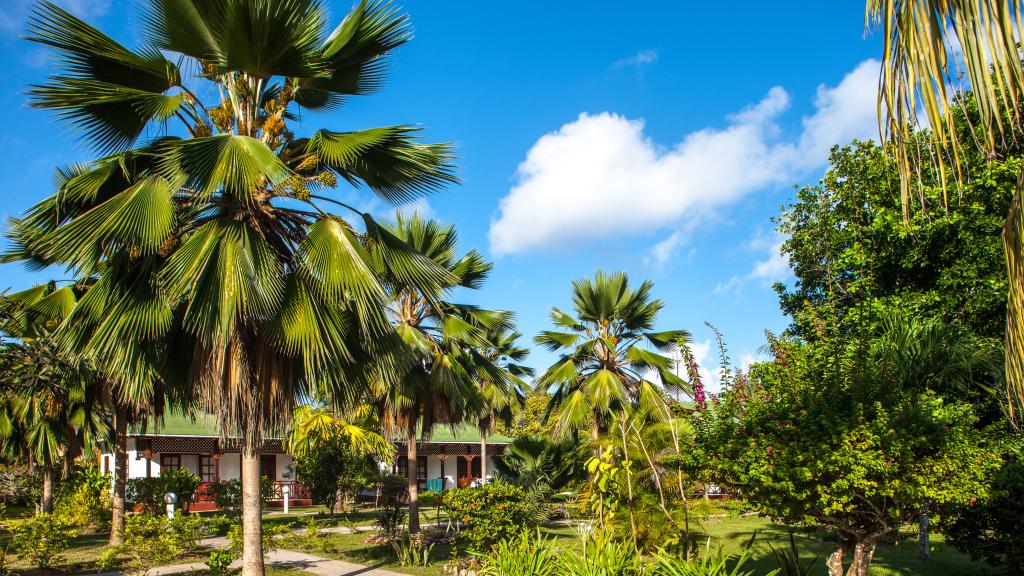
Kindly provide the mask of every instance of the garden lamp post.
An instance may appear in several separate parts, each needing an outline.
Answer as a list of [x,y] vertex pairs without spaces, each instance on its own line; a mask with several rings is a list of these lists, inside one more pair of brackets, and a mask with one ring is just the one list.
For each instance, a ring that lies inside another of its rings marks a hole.
[[289,511],[289,497],[290,489],[289,485],[285,484],[282,486],[283,504],[283,511],[286,515]]
[[164,501],[166,505],[166,512],[168,520],[173,520],[175,512],[175,504],[177,500],[177,495],[172,492],[167,492],[164,496]]

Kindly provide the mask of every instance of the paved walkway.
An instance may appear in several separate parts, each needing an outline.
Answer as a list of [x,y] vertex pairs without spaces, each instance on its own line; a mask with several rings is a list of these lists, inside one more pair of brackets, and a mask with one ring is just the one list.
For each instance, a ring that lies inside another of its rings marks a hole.
[[[407,576],[409,575],[339,560],[330,559],[302,552],[287,550],[278,550],[266,555],[266,564],[303,570],[321,576]],[[168,576],[207,569],[205,562],[194,562],[156,567],[149,570],[145,576]],[[354,529],[346,526],[322,527],[321,532],[346,534],[371,531],[375,528],[371,526],[356,526]],[[205,538],[199,543],[206,548],[227,548],[230,542],[223,536]],[[108,572],[94,576],[121,576],[120,572]],[[232,564],[232,568],[240,568],[241,562],[237,560]],[[292,531],[299,534],[305,533],[305,529]]]

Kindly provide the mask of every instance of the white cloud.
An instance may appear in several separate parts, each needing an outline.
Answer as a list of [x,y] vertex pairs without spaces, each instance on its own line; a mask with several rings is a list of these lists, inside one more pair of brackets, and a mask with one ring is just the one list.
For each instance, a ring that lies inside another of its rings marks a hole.
[[786,237],[780,234],[776,234],[770,237],[758,232],[747,244],[748,249],[762,253],[767,252],[765,256],[754,263],[749,273],[742,276],[734,276],[724,283],[718,283],[713,292],[720,295],[728,293],[738,289],[752,280],[759,280],[763,286],[769,286],[774,283],[783,281],[791,276],[788,256],[782,252],[782,247]]
[[[24,28],[30,14],[33,0],[6,0],[0,4],[0,37],[13,40],[25,32]],[[58,3],[63,9],[87,21],[91,21],[106,14],[110,7],[110,0],[63,0]]]
[[[716,211],[755,191],[792,182],[807,170],[823,165],[828,148],[834,143],[873,136],[877,129],[873,91],[877,80],[878,61],[870,60],[862,63],[835,87],[819,87],[814,103],[816,112],[804,119],[801,134],[795,139],[780,138],[779,116],[790,106],[790,96],[782,87],[771,88],[762,100],[728,117],[726,127],[702,129],[688,134],[669,149],[658,145],[645,134],[645,121],[607,112],[595,114],[581,113],[577,119],[538,139],[517,169],[516,182],[500,203],[488,233],[493,253],[500,255],[571,245],[606,238],[638,235],[661,229],[690,230]],[[663,262],[685,241],[686,233],[671,235],[656,246],[650,260]]]
[[636,54],[631,56],[617,60],[611,64],[611,69],[620,69],[630,67],[640,69],[656,62],[658,58],[658,54],[657,50],[651,49],[639,50]]

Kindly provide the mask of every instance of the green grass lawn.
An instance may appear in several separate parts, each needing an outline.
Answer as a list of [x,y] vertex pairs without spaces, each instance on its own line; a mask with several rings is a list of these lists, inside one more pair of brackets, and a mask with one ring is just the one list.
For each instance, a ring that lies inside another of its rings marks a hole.
[[[945,544],[941,535],[932,535],[933,559],[928,561],[920,560],[917,555],[917,544],[915,538],[908,538],[898,545],[887,543],[878,547],[871,570],[872,576],[994,576],[1000,572],[980,562],[975,562],[952,547]],[[756,530],[757,536],[752,548],[752,558],[744,567],[758,574],[764,574],[778,567],[768,544],[778,549],[788,546],[789,528],[756,516],[719,518],[708,520],[700,534],[702,554],[709,537],[712,554],[720,548],[727,554],[740,555]],[[445,542],[437,543],[431,553],[432,565],[428,567],[401,567],[394,562],[391,551],[387,546],[367,543],[368,534],[332,534],[327,538],[337,551],[313,553],[417,576],[439,576],[446,561],[450,558],[451,549]],[[802,557],[809,558],[816,555],[820,558],[814,572],[823,575],[828,574],[823,562],[832,549],[832,542],[823,541],[821,531],[797,531],[796,538]],[[553,525],[542,528],[541,532],[558,546],[567,549],[578,550],[581,544],[573,528],[566,525]]]

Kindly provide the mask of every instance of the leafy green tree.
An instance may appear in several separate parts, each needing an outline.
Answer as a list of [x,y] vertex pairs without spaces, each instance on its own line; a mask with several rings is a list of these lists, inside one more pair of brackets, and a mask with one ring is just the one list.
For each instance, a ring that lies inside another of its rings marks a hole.
[[[100,370],[114,378],[142,382],[158,374],[164,382],[195,390],[201,407],[220,415],[224,432],[242,436],[244,575],[262,576],[259,455],[265,431],[282,431],[298,398],[315,388],[354,390],[389,366],[385,359],[395,344],[383,307],[387,292],[379,280],[384,275],[430,291],[448,275],[414,252],[366,214],[329,195],[338,182],[367,187],[387,201],[402,202],[455,181],[449,145],[419,143],[413,126],[401,125],[349,132],[318,130],[302,138],[295,133],[307,112],[337,108],[349,97],[371,93],[382,85],[388,54],[411,38],[407,17],[386,3],[362,1],[332,31],[324,6],[311,0],[261,1],[148,0],[142,4],[143,46],[133,51],[52,3],[39,3],[30,22],[28,39],[54,49],[58,72],[29,91],[32,106],[52,110],[100,159],[64,170],[57,192],[33,207],[11,227],[18,245],[12,258],[65,267],[78,278],[98,278],[58,330],[64,348],[78,357],[95,359]],[[358,226],[324,209],[332,204],[355,214]],[[168,135],[140,142],[145,133]]]
[[489,334],[511,329],[511,313],[450,302],[446,298],[458,288],[476,289],[483,283],[492,267],[477,251],[471,250],[460,257],[457,253],[457,234],[454,227],[416,216],[400,216],[390,230],[392,234],[447,272],[446,280],[435,289],[428,289],[396,277],[388,279],[389,296],[388,313],[395,331],[403,342],[403,357],[393,377],[385,377],[377,382],[376,398],[385,429],[400,434],[404,433],[408,468],[409,531],[415,534],[419,529],[419,522],[416,468],[418,436],[428,437],[436,425],[455,425],[483,415],[488,408],[479,383],[487,380],[494,388],[494,395],[505,395],[514,384],[508,371],[485,353],[494,346],[488,339]]
[[[884,37],[878,97],[880,124],[890,145],[886,147],[898,166],[901,202],[908,210],[914,207],[916,197],[923,189],[921,172],[929,170],[937,171],[944,206],[956,201],[952,185],[985,177],[985,160],[966,166],[958,164],[971,153],[979,153],[986,159],[997,157],[1005,145],[1019,146],[1024,106],[1024,74],[1018,48],[1021,43],[1020,2],[931,0],[908,2],[866,0],[866,25],[880,26]],[[1020,174],[1011,206],[1006,213],[1003,237],[1009,282],[1005,348],[1007,393],[1010,418],[1018,423],[1024,403],[1024,195],[1024,173]],[[978,113],[967,131],[958,122],[954,103],[966,81],[973,91]],[[919,115],[924,115],[930,130],[924,138],[915,138]]]
[[[661,402],[662,395],[652,378],[665,386],[686,387],[686,382],[673,373],[673,363],[670,357],[663,354],[675,351],[691,337],[686,330],[652,331],[659,311],[663,306],[662,300],[651,298],[653,283],[645,280],[638,288],[631,288],[625,272],[607,273],[598,270],[593,278],[573,281],[572,298],[574,315],[552,307],[550,316],[558,330],[541,332],[535,339],[536,343],[562,355],[538,378],[537,389],[553,389],[548,411],[560,411],[556,431],[561,434],[573,432],[589,424],[594,444],[607,432],[610,418],[625,407]],[[643,341],[652,346],[653,350],[642,346]]]
[[[788,258],[797,282],[792,286],[777,285],[783,311],[794,318],[793,330],[803,338],[814,339],[824,330],[848,334],[884,316],[887,310],[904,310],[960,324],[981,337],[1002,338],[1005,332],[1007,276],[999,237],[1006,210],[1013,195],[1021,165],[1020,151],[1006,150],[1009,156],[977,168],[979,175],[958,189],[956,199],[945,204],[936,176],[929,176],[921,192],[922,208],[908,213],[906,222],[898,193],[898,178],[881,148],[865,141],[832,150],[830,169],[817,185],[800,188],[794,202],[778,217],[779,231],[788,236],[781,250]],[[961,111],[962,123],[968,121]]]
[[326,443],[319,444],[316,450],[295,457],[294,470],[296,479],[309,489],[314,502],[326,507],[331,514],[345,510],[352,498],[361,490],[372,486],[379,473],[376,460],[371,454],[353,448],[343,439],[339,438]]
[[[879,538],[918,517],[924,506],[963,505],[988,493],[988,479],[1001,460],[999,451],[975,425],[977,419],[969,403],[946,400],[927,387],[939,378],[958,373],[937,354],[927,366],[916,368],[916,376],[908,380],[908,369],[893,362],[891,346],[905,333],[919,330],[917,319],[894,319],[867,341],[832,340],[813,343],[774,341],[776,361],[753,366],[750,382],[726,392],[742,398],[717,408],[735,410],[722,419],[725,424],[714,433],[725,457],[715,462],[722,481],[741,488],[753,504],[769,516],[785,521],[825,525],[836,532],[840,540],[828,563],[831,574],[842,574],[844,556],[851,555],[848,576],[866,575]],[[905,360],[922,357],[910,353]]]
[[351,418],[343,416],[337,411],[326,406],[301,405],[296,407],[286,439],[286,447],[295,458],[295,472],[297,479],[310,489],[314,501],[323,505],[333,514],[337,511],[337,505],[347,506],[348,501],[361,489],[371,486],[379,473],[377,462],[394,460],[394,445],[374,429],[378,426],[369,405],[363,405],[354,410]]

